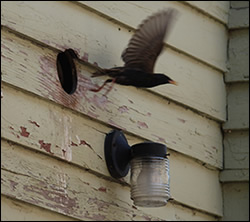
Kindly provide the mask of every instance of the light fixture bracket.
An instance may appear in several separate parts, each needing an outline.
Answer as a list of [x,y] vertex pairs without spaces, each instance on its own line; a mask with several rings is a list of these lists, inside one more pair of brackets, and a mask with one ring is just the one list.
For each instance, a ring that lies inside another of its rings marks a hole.
[[108,170],[112,177],[117,178],[121,178],[126,176],[127,175],[130,168],[131,150],[131,148],[128,143],[127,140],[122,132],[118,130],[112,130],[111,132],[106,135],[105,142],[105,157]]

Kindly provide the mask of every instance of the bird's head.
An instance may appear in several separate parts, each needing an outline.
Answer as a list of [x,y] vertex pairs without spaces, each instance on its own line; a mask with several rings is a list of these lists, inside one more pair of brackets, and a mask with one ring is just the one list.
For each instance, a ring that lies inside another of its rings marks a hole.
[[171,78],[164,74],[156,73],[158,74],[152,74],[155,75],[155,76],[157,80],[158,85],[165,84],[172,84],[177,85],[179,84],[175,81],[171,79]]

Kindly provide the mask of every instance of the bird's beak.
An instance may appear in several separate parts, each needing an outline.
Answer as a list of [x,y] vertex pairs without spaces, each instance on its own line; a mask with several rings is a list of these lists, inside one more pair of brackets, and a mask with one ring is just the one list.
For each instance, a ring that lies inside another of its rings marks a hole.
[[169,80],[170,85],[171,84],[178,85],[178,83],[177,82],[173,80]]

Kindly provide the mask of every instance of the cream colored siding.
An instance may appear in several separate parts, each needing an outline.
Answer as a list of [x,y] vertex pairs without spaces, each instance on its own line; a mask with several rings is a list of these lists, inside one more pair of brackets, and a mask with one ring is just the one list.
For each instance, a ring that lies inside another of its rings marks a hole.
[[[2,112],[1,116],[2,174],[2,219],[7,220],[15,219],[20,211],[20,219],[33,221],[35,213],[39,215],[36,219],[62,220],[217,220],[223,216],[222,190],[218,174],[223,167],[223,136],[220,125],[226,121],[226,90],[224,80],[227,55],[227,22],[229,2],[117,2],[97,2],[93,1],[67,2],[50,1],[46,2],[10,2],[2,2],[1,21],[2,78],[1,95]],[[148,140],[164,143],[169,148],[170,158],[171,194],[174,200],[169,202],[165,207],[152,209],[135,207],[130,199],[129,175],[119,181],[111,178],[106,167],[104,152],[104,140],[107,132],[115,128],[123,129],[130,145]],[[165,73],[178,82],[179,86],[165,85],[147,90],[116,85],[106,98],[102,96],[103,91],[96,93],[86,90],[105,81],[103,77],[91,79],[91,73],[95,71],[94,63],[104,68],[122,65],[121,54],[139,23],[152,13],[166,7],[173,7],[179,11],[179,15],[156,65],[155,71]],[[57,74],[56,61],[57,53],[71,47],[78,53],[80,59],[75,59],[78,77],[77,91],[72,95],[66,94],[61,87]]]

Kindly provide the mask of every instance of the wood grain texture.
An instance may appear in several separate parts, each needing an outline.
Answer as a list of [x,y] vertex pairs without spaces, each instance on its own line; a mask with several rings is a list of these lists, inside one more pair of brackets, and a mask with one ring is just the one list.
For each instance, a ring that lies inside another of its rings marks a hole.
[[149,140],[156,141],[164,143],[172,149],[190,156],[215,167],[222,168],[222,138],[219,123],[200,116],[191,111],[146,91],[142,90],[115,85],[114,89],[105,98],[101,93],[93,93],[86,89],[96,86],[93,81],[100,84],[100,79],[90,79],[90,75],[91,69],[81,64],[76,61],[78,77],[78,87],[75,93],[71,96],[64,92],[58,79],[56,68],[56,52],[42,47],[31,45],[29,41],[23,40],[12,35],[7,37],[1,42],[5,45],[2,57],[2,79],[6,82],[53,101],[117,128],[119,128]]
[[[90,11],[72,3],[64,2],[35,3],[29,2],[16,3],[6,2],[3,3],[2,24],[10,28],[26,35],[55,48],[62,50],[69,48],[74,49],[82,60],[87,61],[93,64],[95,63],[104,68],[123,65],[120,55],[126,46],[132,34],[132,31],[120,25],[101,17]],[[167,48],[164,49],[156,65],[156,71],[165,73],[171,77],[179,83],[179,87],[175,87],[163,86],[154,88],[153,91],[158,93],[163,96],[196,110],[220,121],[226,121],[226,107],[225,100],[226,94],[222,72],[216,70],[178,51],[184,48],[181,44],[178,50]],[[203,24],[195,25],[194,22],[201,21],[207,22],[207,18],[192,17],[194,13],[189,12],[190,18],[182,18],[193,23],[193,25],[184,24],[180,21],[177,21],[169,40],[171,43],[171,38],[194,49],[200,50],[206,46],[207,52],[199,52],[203,55],[209,55],[209,50],[215,50],[214,55],[223,57],[220,53],[225,51],[221,48],[227,40],[220,37],[221,27],[215,27],[217,31],[213,31],[213,27]],[[123,21],[134,19],[130,22],[136,27],[141,21],[143,17],[154,11],[148,12],[131,3],[122,3],[107,2],[101,3],[87,2],[84,4],[97,4],[99,10],[109,9],[114,7],[116,14],[123,15],[118,8],[123,8],[122,4],[129,4],[131,13],[138,8],[139,11],[132,16],[125,13]],[[183,39],[183,31],[187,34],[195,33],[195,36],[190,37],[188,41]],[[215,38],[214,43],[207,40],[209,33],[213,33],[212,38]],[[189,31],[186,27],[197,28],[198,30]],[[210,30],[201,31],[202,27],[206,27]],[[201,33],[206,36],[196,36]],[[196,47],[191,46],[191,40]],[[110,3],[115,6],[108,7]],[[214,24],[210,20],[209,24]],[[204,44],[204,39],[208,41]],[[114,15],[113,11],[109,12]],[[211,56],[212,59],[217,57]]]
[[57,221],[78,221],[78,220],[71,217],[66,216],[49,210],[47,210],[44,208],[38,207],[32,204],[29,204],[25,202],[14,199],[8,198],[7,196],[1,195],[1,220],[4,221]]
[[[111,129],[111,128],[72,112],[70,110],[41,99],[32,96],[8,86],[4,83],[2,87],[3,96],[2,101],[3,112],[2,119],[2,137],[6,139],[22,145],[36,151],[42,152],[53,157],[61,159],[78,166],[107,177],[109,176],[104,157],[104,142],[105,136]],[[221,203],[221,193],[217,170],[208,168],[187,157],[169,150],[171,156],[170,160],[171,192],[172,197],[178,202],[184,205],[218,215],[222,214]],[[130,145],[145,141],[130,135],[126,135]],[[120,180],[129,183],[129,175]],[[15,109],[16,105],[20,109]],[[194,195],[194,193],[199,193],[199,195]],[[211,194],[207,198],[207,193]]]
[[151,209],[138,208],[134,206],[129,198],[129,188],[113,182],[103,179],[73,165],[67,164],[53,158],[48,157],[8,142],[2,141],[2,154],[4,157],[2,164],[2,193],[5,195],[48,209],[55,212],[83,220],[167,220],[179,220],[188,219],[215,220],[216,218],[211,216],[190,210],[169,202],[168,207],[159,208],[155,210]]

